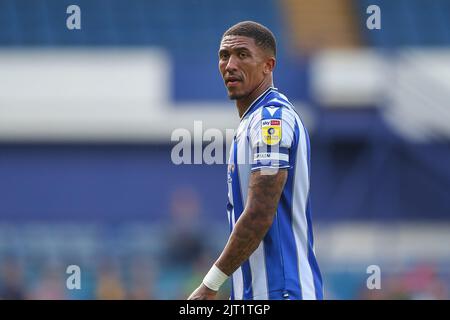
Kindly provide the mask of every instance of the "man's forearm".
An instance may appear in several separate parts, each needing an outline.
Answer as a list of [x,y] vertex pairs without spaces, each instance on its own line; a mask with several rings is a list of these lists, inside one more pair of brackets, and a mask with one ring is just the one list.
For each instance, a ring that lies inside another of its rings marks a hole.
[[218,260],[216,262],[216,266],[225,274],[230,275],[244,262],[249,258],[252,253],[256,250],[271,226],[275,215],[282,190],[287,178],[287,174],[286,170],[280,170],[277,174],[271,175],[263,175],[259,172],[252,173],[250,178],[247,205],[245,209],[237,221],[234,227],[227,244]]
[[261,219],[260,216],[252,212],[248,212],[244,211],[235,226],[231,234],[227,244],[219,258],[216,262],[216,266],[226,274],[231,275],[243,262],[247,260],[250,256],[258,247],[271,225],[273,220],[273,215],[265,219]]

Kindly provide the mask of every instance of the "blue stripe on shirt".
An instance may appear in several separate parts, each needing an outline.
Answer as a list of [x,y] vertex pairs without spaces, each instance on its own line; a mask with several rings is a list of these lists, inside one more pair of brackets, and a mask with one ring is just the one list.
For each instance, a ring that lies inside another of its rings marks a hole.
[[[234,158],[234,169],[232,181],[234,208],[235,220],[236,224],[238,220],[243,211],[243,202],[241,189],[239,175],[238,155],[237,148],[238,143],[236,139],[233,144]],[[248,259],[242,265],[243,281],[244,291],[243,295],[243,299],[251,300],[253,298],[252,285],[252,279],[251,271]]]

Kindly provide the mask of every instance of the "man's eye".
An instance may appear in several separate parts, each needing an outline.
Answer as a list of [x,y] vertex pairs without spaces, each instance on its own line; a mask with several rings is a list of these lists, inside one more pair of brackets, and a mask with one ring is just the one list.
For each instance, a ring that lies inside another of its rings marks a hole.
[[240,53],[240,58],[244,58],[247,57],[247,53],[243,52]]
[[223,59],[227,59],[228,58],[228,54],[224,53],[222,53],[221,55],[220,53],[220,58]]

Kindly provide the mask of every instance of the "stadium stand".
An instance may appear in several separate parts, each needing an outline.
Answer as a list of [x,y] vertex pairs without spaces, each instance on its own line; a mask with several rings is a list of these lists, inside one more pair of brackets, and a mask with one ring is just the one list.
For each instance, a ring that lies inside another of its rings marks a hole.
[[[161,97],[161,115],[192,113],[192,106],[204,105],[192,115],[198,119],[208,116],[210,109],[235,117],[234,109],[229,109],[217,70],[217,47],[225,28],[241,20],[258,20],[275,31],[279,44],[278,65],[275,74],[276,85],[288,95],[305,118],[312,140],[312,197],[319,261],[323,262],[327,297],[339,299],[372,298],[448,298],[450,285],[448,239],[450,174],[449,87],[450,2],[446,0],[348,0],[330,1],[276,0],[213,1],[209,0],[34,0],[0,0],[0,59],[29,59],[31,67],[41,52],[57,55],[79,50],[82,59],[98,49],[113,52],[137,48],[161,51],[170,66],[160,65],[169,82],[167,102]],[[22,121],[22,127],[10,126],[1,117],[19,121],[20,116],[6,114],[30,93],[17,87],[17,97],[1,91],[2,85],[13,81],[3,77],[0,72],[0,298],[31,298],[94,299],[98,298],[165,299],[183,298],[191,291],[226,239],[226,165],[202,166],[177,166],[170,162],[171,141],[164,131],[149,142],[140,136],[131,139],[121,131],[78,136],[71,131],[57,140],[35,137],[44,129],[50,137],[56,125],[51,109],[41,112],[39,101],[31,101],[26,108],[36,116],[36,123],[28,118]],[[362,288],[366,274],[365,269],[375,259],[388,269],[387,291],[377,295]],[[58,287],[67,265],[73,263],[83,266],[83,290],[67,292]],[[89,110],[100,119],[121,108],[92,91],[93,103],[74,108],[73,112]],[[71,3],[81,6],[82,30],[71,31],[65,27],[66,9]],[[382,8],[382,30],[368,30],[365,26],[368,6],[374,4]],[[204,222],[216,240],[204,247],[196,236]],[[158,118],[155,131],[164,123],[164,118]],[[80,132],[97,123],[88,121]],[[124,79],[123,86],[128,89],[134,86]],[[385,256],[379,253],[386,247],[391,248]],[[145,104],[138,110],[154,110]],[[176,261],[186,261],[181,269]],[[22,73],[24,78],[36,70]],[[176,248],[181,241],[186,247]],[[183,250],[193,255],[187,258]]]

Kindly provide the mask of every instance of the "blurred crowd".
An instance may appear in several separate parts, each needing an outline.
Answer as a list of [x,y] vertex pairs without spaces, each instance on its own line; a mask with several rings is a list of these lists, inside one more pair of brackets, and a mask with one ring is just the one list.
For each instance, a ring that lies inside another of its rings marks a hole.
[[[86,262],[74,256],[70,257],[33,256],[4,255],[0,259],[0,299],[185,299],[200,282],[213,260],[213,254],[202,247],[197,239],[186,235],[181,239],[176,239],[169,236],[165,239],[157,241],[160,243],[167,242],[168,253],[153,255],[139,253],[134,253],[118,256],[111,252],[91,257],[92,261]],[[76,263],[82,261],[78,265],[80,269],[80,289],[69,289],[66,284],[67,280],[74,274],[66,272],[68,266]],[[223,291],[222,298],[227,298],[226,286]]]
[[[162,300],[171,299],[186,299],[201,281],[216,256],[218,248],[211,250],[202,246],[203,240],[195,237],[198,233],[176,237],[169,236],[160,240],[168,245],[164,254],[156,256],[137,254],[124,255],[119,257],[97,255],[88,263],[80,263],[81,288],[69,290],[65,285],[70,274],[65,273],[67,266],[78,260],[73,257],[69,259],[51,257],[3,255],[0,261],[0,299],[152,299]],[[326,299],[450,299],[450,273],[431,263],[417,263],[400,270],[382,270],[381,289],[369,290],[366,285],[367,275],[356,272],[339,270],[339,265],[333,269],[327,268],[323,271]],[[219,299],[228,299],[230,285],[229,280],[219,293]]]
[[[105,223],[97,225],[87,224],[48,224],[0,225],[0,299],[185,299],[201,282],[205,274],[217,257],[226,240],[228,228],[224,217],[224,224],[217,226],[209,222],[202,222],[199,216],[201,203],[198,193],[191,188],[181,186],[173,191],[170,197],[170,210],[166,221],[114,225]],[[80,266],[81,289],[67,289],[66,282],[70,275],[65,271],[70,264]],[[229,286],[225,285],[218,296],[223,299],[228,299]]]
[[[202,205],[200,194],[190,187],[181,186],[174,190],[169,199],[169,213],[166,221],[140,222],[125,224],[88,224],[76,223],[58,224],[52,223],[0,224],[0,299],[152,299],[163,300],[186,299],[199,284],[207,271],[220,253],[228,237],[228,228],[225,216],[221,224],[201,219]],[[323,257],[321,267],[325,285],[325,299],[450,299],[450,261],[388,261],[381,269],[381,288],[370,290],[367,286],[366,264],[362,262],[350,267],[343,258],[341,263],[329,262]],[[69,289],[66,283],[71,274],[66,272],[69,265],[80,266],[80,289]],[[229,299],[230,284],[230,280],[219,291],[219,299]],[[321,255],[319,246],[318,257],[320,263]]]

